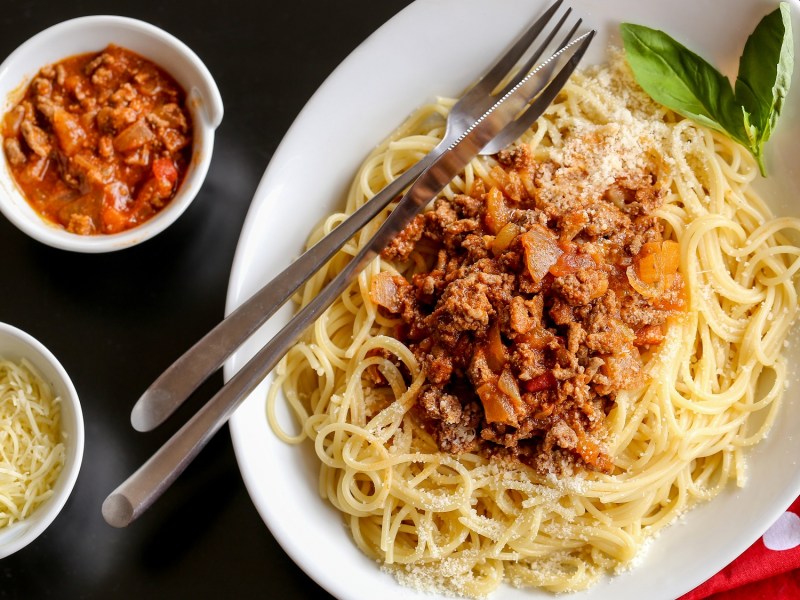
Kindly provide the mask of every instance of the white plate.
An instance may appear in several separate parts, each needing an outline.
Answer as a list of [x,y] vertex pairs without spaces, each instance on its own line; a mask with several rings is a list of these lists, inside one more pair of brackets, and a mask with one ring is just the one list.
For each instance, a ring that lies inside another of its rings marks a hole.
[[[373,34],[329,77],[298,117],[275,154],[257,190],[239,242],[227,295],[230,311],[295,258],[314,224],[341,204],[347,186],[364,156],[417,106],[437,95],[454,95],[464,88],[546,4],[541,0],[418,0]],[[232,417],[230,428],[242,475],[253,501],[273,535],[296,563],[333,595],[343,599],[395,599],[424,597],[398,584],[356,548],[336,511],[317,496],[318,465],[310,443],[297,448],[285,445],[274,437],[265,419],[264,382]],[[771,434],[749,457],[749,482],[743,490],[730,489],[710,503],[697,507],[679,523],[663,531],[637,566],[573,598],[639,599],[644,590],[653,599],[672,599],[696,586],[726,565],[755,541],[800,493],[794,434],[800,424],[800,407],[795,398],[800,387],[794,380],[786,393],[783,411]],[[572,7],[600,34],[583,64],[604,61],[606,44],[617,39],[618,23],[627,21],[661,28],[683,42],[734,77],[745,38],[761,17],[777,5],[771,0],[674,0],[659,3],[636,0],[573,0]],[[787,213],[791,200],[800,197],[800,183],[789,176],[800,154],[800,77],[796,68],[791,97],[768,148],[769,179],[760,183],[777,213]],[[225,365],[228,378],[291,314],[286,307]],[[493,596],[501,599],[552,597],[548,594],[504,587]],[[800,2],[792,0],[796,56],[800,57]],[[800,358],[795,344],[792,359]]]

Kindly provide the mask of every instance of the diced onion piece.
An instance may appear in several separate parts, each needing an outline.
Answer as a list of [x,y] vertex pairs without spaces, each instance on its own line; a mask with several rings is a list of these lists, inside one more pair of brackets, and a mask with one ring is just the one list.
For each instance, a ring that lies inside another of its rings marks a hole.
[[17,105],[14,109],[8,111],[3,118],[3,127],[6,139],[19,136],[20,131],[20,127],[23,121],[25,114],[25,110],[21,105]]
[[633,289],[646,298],[654,298],[663,293],[664,287],[657,284],[647,283],[640,279],[636,269],[632,266],[629,266],[626,270],[627,279]]
[[486,200],[487,206],[486,210],[485,221],[487,228],[492,234],[496,234],[509,222],[511,211],[506,202],[502,192],[496,187],[492,187],[486,196]]
[[498,380],[498,389],[508,396],[516,410],[518,412],[523,409],[523,404],[517,380],[510,369],[507,366],[502,372]]
[[500,423],[514,427],[518,427],[518,421],[513,406],[509,397],[500,390],[495,382],[487,382],[478,387],[477,392],[483,406],[486,420],[489,423]]
[[484,351],[488,365],[493,372],[498,373],[504,368],[508,360],[508,356],[507,349],[503,343],[500,333],[499,328],[496,323],[490,328],[488,333],[487,342],[484,347]]
[[126,153],[137,149],[155,140],[156,136],[147,124],[144,119],[139,119],[121,132],[114,138],[113,144],[115,151]]
[[520,182],[530,198],[535,197],[537,192],[534,175],[534,170],[525,169],[519,172],[520,178]]
[[513,241],[520,233],[521,229],[518,225],[512,222],[509,222],[501,229],[492,242],[492,253],[497,256],[507,249]]
[[70,158],[70,163],[71,169],[81,177],[83,181],[92,184],[92,186],[102,186],[115,180],[115,170],[112,166],[87,151],[78,153]]
[[520,202],[525,189],[524,185],[516,171],[507,171],[499,166],[495,166],[490,170],[490,175],[495,181],[504,193],[511,199],[516,202]]
[[370,299],[377,305],[385,308],[392,313],[399,313],[402,308],[402,303],[400,289],[408,283],[401,277],[387,272],[379,272],[371,278],[369,294]]
[[527,232],[521,235],[521,240],[524,250],[527,269],[534,281],[538,282],[542,280],[549,270],[557,261],[563,252],[557,243],[557,238],[550,230],[540,225],[534,224]]
[[117,181],[103,187],[103,202],[100,210],[103,232],[109,234],[117,233],[122,231],[129,225],[129,217],[127,213],[131,201],[130,192],[128,186],[121,182]]

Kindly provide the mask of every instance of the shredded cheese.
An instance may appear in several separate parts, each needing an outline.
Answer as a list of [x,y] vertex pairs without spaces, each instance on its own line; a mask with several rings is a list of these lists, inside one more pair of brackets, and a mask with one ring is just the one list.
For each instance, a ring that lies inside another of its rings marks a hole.
[[65,463],[65,448],[61,426],[61,400],[27,360],[23,359],[18,363],[0,358],[0,528],[4,528],[27,517],[53,493],[53,487]]

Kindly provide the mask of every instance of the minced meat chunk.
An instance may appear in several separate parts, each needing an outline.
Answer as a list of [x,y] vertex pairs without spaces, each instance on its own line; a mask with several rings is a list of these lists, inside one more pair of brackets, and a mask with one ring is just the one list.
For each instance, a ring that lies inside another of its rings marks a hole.
[[[670,274],[670,301],[642,297],[630,284],[626,273],[644,247],[650,253],[663,240],[663,228],[651,212],[659,206],[662,194],[648,172],[613,182],[603,197],[580,201],[563,182],[578,182],[577,174],[557,175],[557,165],[536,162],[526,145],[500,153],[491,172],[494,188],[477,179],[470,193],[437,200],[429,211],[415,218],[383,252],[383,258],[415,265],[406,281],[383,273],[373,278],[371,298],[380,298],[381,309],[401,320],[397,336],[411,348],[425,372],[426,382],[417,399],[415,415],[445,453],[477,452],[514,457],[540,471],[559,472],[568,466],[611,472],[614,463],[604,443],[606,417],[620,392],[643,383],[642,354],[661,343],[669,318],[684,306],[680,273]],[[394,289],[398,297],[386,299],[386,290]],[[538,194],[536,185],[547,187],[547,194]]]
[[564,298],[571,305],[583,305],[604,295],[608,287],[608,275],[600,269],[580,269],[576,272],[555,278],[553,282],[553,290]]

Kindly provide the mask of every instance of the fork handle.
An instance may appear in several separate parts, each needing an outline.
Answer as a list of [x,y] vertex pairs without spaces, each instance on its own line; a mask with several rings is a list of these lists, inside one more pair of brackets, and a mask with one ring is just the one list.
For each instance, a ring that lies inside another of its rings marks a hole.
[[369,222],[423,172],[444,150],[446,143],[442,142],[420,160],[387,186],[253,295],[199,340],[160,375],[142,395],[132,409],[131,418],[132,427],[139,431],[151,431],[169,417],[207,378],[290,298],[311,275],[317,271],[352,237]]

